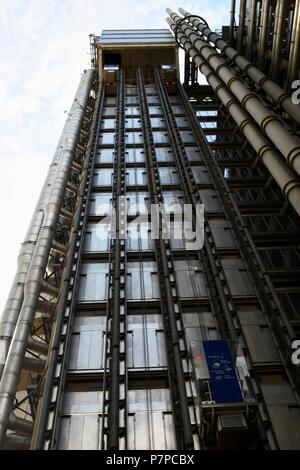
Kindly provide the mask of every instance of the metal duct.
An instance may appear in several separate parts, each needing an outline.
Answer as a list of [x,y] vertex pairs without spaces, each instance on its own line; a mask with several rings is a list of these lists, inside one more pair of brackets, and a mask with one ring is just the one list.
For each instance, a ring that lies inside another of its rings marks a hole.
[[[282,154],[293,169],[300,175],[300,140],[296,135],[292,135],[284,125],[276,114],[268,110],[259,98],[257,94],[251,91],[240,77],[229,68],[227,64],[214,49],[209,46],[186,24],[180,24],[180,30],[183,34],[192,44],[217,74],[250,115],[251,115],[267,136]],[[168,9],[168,13],[171,12],[170,16],[175,23],[174,29],[181,18],[170,10]]]
[[89,70],[83,74],[79,87],[78,92],[73,104],[68,129],[62,143],[63,147],[57,172],[49,199],[46,205],[44,218],[30,266],[24,288],[24,299],[4,369],[0,385],[0,445],[3,443],[5,436],[12,404],[16,391],[31,328],[36,309],[36,305],[42,285],[52,243],[54,232],[60,212],[64,193],[82,121],[85,111],[92,83],[93,71]]
[[[238,53],[237,50],[232,47],[217,34],[209,29],[209,28],[196,17],[190,16],[187,20],[194,26],[211,42],[215,44],[217,48],[239,67],[252,80],[269,96],[273,99],[276,105],[278,105],[294,119],[300,125],[300,109],[299,105],[294,104],[285,91],[247,59]],[[185,16],[189,16],[190,14],[182,8],[179,8],[180,13]],[[266,21],[266,25],[262,27],[267,27],[268,19],[268,14],[263,21]],[[171,10],[166,10],[170,15]],[[268,0],[264,3],[270,2]],[[261,35],[263,34],[261,30]]]
[[76,100],[79,96],[79,88],[78,88],[74,101],[60,137],[55,153],[48,172],[38,201],[18,257],[17,267],[17,271],[7,300],[1,317],[0,328],[0,380],[3,371],[6,358],[22,304],[24,297],[24,287],[32,258],[43,221],[46,205],[53,188],[53,183],[56,177],[59,167],[59,163],[64,146],[64,140],[68,132],[72,114],[77,106]]
[[[234,120],[238,124],[240,129],[259,156],[274,178],[291,204],[300,216],[300,181],[297,176],[286,164],[278,153],[274,150],[269,142],[250,117],[230,92],[222,81],[218,77],[190,41],[186,38],[184,34],[179,32],[177,36],[184,48],[189,54],[219,98],[226,107]],[[169,18],[166,19],[173,32],[175,30],[176,24]]]

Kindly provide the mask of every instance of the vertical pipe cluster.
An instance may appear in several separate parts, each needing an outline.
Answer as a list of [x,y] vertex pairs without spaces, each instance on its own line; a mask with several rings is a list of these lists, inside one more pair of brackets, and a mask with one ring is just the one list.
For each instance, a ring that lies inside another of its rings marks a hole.
[[[229,73],[221,74],[222,69],[228,68],[217,55],[214,51],[212,52],[209,47],[187,25],[181,24],[177,33],[177,37],[183,47],[190,55],[195,63],[206,78],[239,127],[264,163],[296,211],[300,214],[300,180],[296,174],[289,168],[280,155],[274,148],[274,140],[279,141],[271,137],[276,137],[277,127],[267,134],[265,125],[263,121],[268,122],[271,126],[276,119],[264,106],[256,96],[248,90],[246,86],[239,81],[236,81],[234,74]],[[285,143],[288,145],[295,145],[295,153],[300,164],[299,153],[300,148],[297,141],[282,127],[283,133],[286,137]],[[174,32],[176,29],[176,24],[181,19],[169,9],[167,11],[171,17],[166,20]],[[256,119],[262,130],[255,124],[253,116],[261,110],[264,115],[263,120]],[[256,106],[247,106],[252,97],[259,108],[254,109]],[[212,65],[209,59],[210,57],[214,59]],[[281,144],[281,148],[284,154],[285,149]],[[264,134],[265,133],[270,137],[269,141]],[[296,167],[299,175],[300,168]],[[235,82],[237,86],[232,88]],[[240,84],[243,86],[238,90]]]
[[0,445],[3,443],[13,402],[22,368],[29,337],[42,285],[55,230],[62,207],[64,193],[79,135],[91,88],[93,74],[93,70],[88,70],[83,75],[74,101],[72,106],[68,124],[63,134],[61,143],[62,147],[57,164],[57,168],[51,189],[45,204],[43,217],[29,267],[24,287],[24,296],[17,322],[0,383]]
[[234,38],[235,20],[235,14],[236,0],[231,0],[231,4],[230,19],[229,38],[230,44],[233,44]]
[[259,36],[258,53],[258,65],[261,69],[265,70],[266,54],[267,46],[268,32],[270,12],[270,8],[271,0],[263,0],[262,6],[261,17],[261,23]]
[[299,79],[300,55],[300,0],[295,0],[295,5],[293,23],[293,29],[292,34],[290,51],[288,63],[288,74],[287,85],[289,88],[293,80]]
[[[231,46],[220,36],[209,28],[196,17],[191,16],[187,11],[182,8],[179,8],[180,13],[185,17],[187,17],[187,22],[197,29],[201,34],[211,42],[225,55],[243,72],[274,101],[275,104],[280,107],[284,112],[288,113],[293,120],[300,124],[300,109],[299,105],[293,103],[291,99],[284,90],[252,63]],[[268,17],[266,17],[266,24],[268,21]],[[263,32],[261,29],[260,38]],[[265,56],[265,49],[263,53]]]
[[[93,171],[96,155],[97,143],[101,120],[102,110],[104,98],[104,84],[102,80],[99,85],[98,94],[88,142],[86,149],[86,155],[81,178],[80,185],[78,191],[78,202],[72,225],[69,241],[66,265],[62,277],[62,290],[57,305],[56,321],[52,330],[52,334],[50,342],[50,350],[47,362],[47,373],[45,377],[42,396],[39,400],[31,445],[31,449],[40,450],[44,448],[46,432],[51,402],[55,401],[56,405],[56,410],[59,409],[60,395],[59,391],[63,388],[58,384],[54,385],[54,381],[60,355],[62,350],[61,342],[65,348],[69,342],[65,340],[64,335],[62,341],[62,331],[64,330],[67,337],[67,329],[64,329],[64,323],[66,312],[65,306],[70,293],[70,284],[72,287],[72,303],[74,303],[77,295],[76,289],[78,281],[79,269],[76,274],[77,279],[72,279],[72,273],[74,269],[74,258],[76,251],[82,250],[83,238],[81,235],[78,247],[78,237],[81,234],[77,227],[81,224],[82,212],[89,199],[91,188]],[[59,368],[61,381],[66,369],[60,363]],[[85,227],[88,214],[85,210],[81,231]],[[72,319],[72,314],[68,316],[69,320],[68,329],[70,332],[70,319]],[[48,440],[55,441],[54,435],[50,435]],[[63,360],[66,360],[66,354],[63,354]],[[77,258],[78,263],[80,259],[80,253]]]
[[282,42],[284,31],[286,15],[287,1],[285,0],[277,0],[276,8],[275,13],[275,25],[273,41],[271,59],[271,77],[277,81],[279,73],[281,60]]
[[24,295],[24,286],[26,281],[27,275],[43,221],[46,205],[50,195],[58,168],[58,164],[61,154],[63,146],[63,140],[69,126],[70,120],[68,116],[63,130],[41,192],[39,199],[36,206],[18,257],[17,270],[1,319],[0,326],[0,380],[4,367],[6,358],[15,327],[23,301]]

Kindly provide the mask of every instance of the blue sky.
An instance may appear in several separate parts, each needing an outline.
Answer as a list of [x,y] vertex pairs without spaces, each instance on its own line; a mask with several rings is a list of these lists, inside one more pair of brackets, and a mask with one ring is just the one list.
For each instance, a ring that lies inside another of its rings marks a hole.
[[181,5],[187,10],[204,17],[212,29],[229,23],[230,0],[200,0],[192,2],[181,1],[135,0],[1,0],[0,17],[0,138],[1,145],[0,164],[0,206],[1,216],[0,251],[0,315],[4,306],[15,271],[19,247],[23,239],[65,119],[77,87],[82,70],[89,67],[89,33],[100,34],[102,29],[126,28],[167,28],[165,9],[169,7],[176,11]]

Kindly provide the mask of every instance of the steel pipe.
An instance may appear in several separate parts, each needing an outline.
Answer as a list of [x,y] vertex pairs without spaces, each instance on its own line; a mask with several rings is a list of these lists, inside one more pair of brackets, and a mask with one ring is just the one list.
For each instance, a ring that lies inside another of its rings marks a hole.
[[28,349],[29,349],[45,356],[47,356],[49,346],[47,343],[40,341],[35,340],[30,336],[28,340]]
[[246,54],[247,58],[251,61],[253,58],[253,50],[255,42],[255,38],[256,18],[256,13],[257,1],[255,0],[251,0],[250,13],[248,24],[248,32],[247,39]]
[[42,374],[45,368],[46,362],[45,360],[27,356],[25,356],[22,366],[22,370],[31,372],[37,374]]
[[300,55],[300,0],[296,0],[294,13],[293,26],[290,51],[288,65],[288,71],[287,75],[288,75],[287,85],[289,88],[294,80],[299,79]]
[[[300,181],[298,177],[286,164],[281,157],[273,148],[271,144],[259,129],[247,113],[207,63],[203,57],[201,57],[198,51],[183,33],[179,33],[178,38],[186,51],[187,51],[221,101],[226,107],[238,126],[270,172],[295,210],[300,216]],[[175,23],[168,17],[167,21],[173,32],[175,29]]]
[[45,293],[53,297],[57,298],[58,296],[59,291],[57,287],[48,281],[45,280],[45,278],[42,282],[41,287],[41,292]]
[[30,266],[24,288],[24,299],[4,369],[0,385],[0,446],[4,441],[10,413],[24,359],[27,343],[36,309],[36,305],[42,286],[54,234],[60,211],[66,184],[67,183],[81,125],[90,92],[93,75],[93,70],[86,71],[81,80],[76,98],[73,104],[68,130],[63,140],[63,148],[57,173],[49,199],[45,207],[44,218]]
[[8,434],[5,438],[3,445],[3,449],[8,450],[29,450],[30,446],[31,439],[29,437],[16,434]]
[[282,40],[285,27],[285,23],[287,2],[286,0],[277,0],[275,15],[275,27],[273,40],[271,60],[271,76],[274,80],[278,80],[282,51]]
[[[276,105],[280,106],[282,110],[286,112],[300,125],[300,109],[299,105],[293,103],[291,99],[285,91],[247,59],[243,56],[239,54],[237,50],[232,47],[220,36],[216,33],[212,31],[204,24],[200,22],[198,18],[189,16],[188,21],[195,27],[211,42],[215,44],[217,48],[239,67],[241,70],[269,96],[270,96]],[[191,14],[182,8],[179,8],[180,13],[185,17]],[[265,17],[263,21],[266,21],[266,25],[262,27],[267,27],[268,21],[268,16],[264,12]],[[172,17],[173,12],[169,9],[166,9],[167,13]],[[269,0],[265,0],[266,7],[269,11]],[[261,31],[261,35],[266,33]]]
[[[91,126],[90,135],[86,150],[86,157],[84,161],[81,180],[78,190],[78,201],[71,229],[66,262],[62,276],[63,281],[57,306],[56,319],[52,330],[47,361],[47,371],[43,389],[43,393],[39,401],[34,426],[34,431],[30,448],[36,450],[43,449],[47,424],[51,402],[55,373],[58,361],[61,337],[61,333],[63,325],[65,312],[65,307],[69,293],[70,279],[72,274],[73,262],[77,241],[77,236],[81,213],[83,206],[85,189],[90,169],[90,158],[93,146],[95,136],[97,142],[98,133],[94,131],[100,127],[96,119],[101,120],[104,89],[104,83],[102,80],[99,85],[98,95],[96,103]],[[95,152],[94,151],[91,168],[94,168]],[[89,199],[91,187],[89,182],[87,198]],[[83,227],[87,221],[85,220]]]
[[[74,102],[66,121],[57,146],[43,186],[23,243],[19,253],[17,265],[17,271],[1,317],[0,328],[0,380],[1,378],[10,344],[18,318],[24,297],[24,288],[32,257],[42,225],[47,202],[53,188],[53,184],[58,172],[59,166],[65,139],[69,129],[72,114],[75,109]],[[75,101],[79,90],[78,90],[75,97]]]
[[11,431],[15,431],[22,435],[31,436],[32,436],[33,428],[33,422],[22,418],[18,417],[12,412],[9,417],[9,420],[8,427]]
[[246,0],[240,0],[240,4],[239,23],[238,33],[237,42],[237,48],[240,53],[243,49],[244,35],[245,24],[246,10]]
[[259,36],[258,55],[258,63],[259,67],[263,69],[265,68],[266,54],[267,47],[268,31],[269,24],[270,8],[271,0],[263,0],[262,6],[261,19],[261,27]]
[[[276,114],[268,110],[259,98],[257,94],[251,91],[240,77],[230,69],[225,61],[204,41],[186,24],[180,24],[180,30],[184,36],[189,40],[199,53],[211,67],[221,79],[246,110],[254,119],[263,131],[285,158],[291,167],[300,175],[300,139],[296,135],[292,135],[284,125]],[[172,12],[171,17],[175,24],[173,29],[181,18]]]
[[230,21],[229,36],[230,44],[233,44],[234,38],[235,19],[235,12],[236,0],[231,0],[231,6],[230,17]]

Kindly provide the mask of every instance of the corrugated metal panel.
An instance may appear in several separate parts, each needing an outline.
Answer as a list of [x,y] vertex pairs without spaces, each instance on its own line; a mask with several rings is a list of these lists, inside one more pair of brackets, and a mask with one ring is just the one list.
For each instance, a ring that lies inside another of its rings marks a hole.
[[128,395],[128,405],[129,409],[128,426],[128,450],[149,450],[167,450],[176,449],[175,430],[171,413],[170,394],[168,389],[154,389],[152,390],[129,390]]
[[142,222],[138,224],[134,222],[130,222],[127,227],[128,232],[127,236],[126,245],[128,250],[149,250],[155,248],[155,242],[151,239],[150,224],[147,222]]
[[159,168],[159,172],[160,180],[161,184],[179,184],[180,182],[177,169],[173,167],[161,167],[163,168]]
[[95,193],[91,196],[90,200],[89,209],[89,214],[99,216],[108,215],[109,211],[110,206],[111,208],[112,199],[112,195],[113,194],[104,192],[102,193]]
[[135,30],[103,30],[97,41],[99,45],[121,44],[153,44],[157,43],[158,44],[175,45],[175,41],[173,36],[168,29],[140,29]]
[[105,342],[106,320],[106,316],[93,316],[91,317],[80,317],[76,318],[72,336],[68,368],[77,370],[84,369],[103,369],[104,365],[105,351]]
[[238,312],[245,339],[253,362],[256,363],[267,362],[265,363],[280,361],[279,356],[269,329],[263,316],[262,312],[258,311],[249,312],[245,311]]
[[223,219],[212,219],[208,221],[217,249],[218,248],[235,248],[236,244],[231,230],[227,221]]
[[127,148],[125,153],[126,157],[126,163],[144,163],[145,161],[145,154],[143,149],[139,148]]
[[113,169],[96,169],[94,173],[94,181],[93,179],[94,186],[111,186],[113,182]]
[[108,267],[108,263],[98,262],[100,263],[82,263],[79,281],[78,301],[90,301],[103,300],[107,298]]
[[105,223],[101,221],[101,223],[95,224],[88,224],[85,235],[85,239],[84,248],[85,252],[93,252],[108,251],[110,244],[109,236],[110,230],[110,224]]
[[281,450],[300,450],[300,432],[299,425],[300,411],[289,383],[275,383],[273,384],[261,384],[262,391],[272,423],[273,428]]
[[137,215],[137,213],[144,214],[149,212],[150,208],[149,193],[140,191],[138,192],[128,192],[126,193],[127,205],[128,215]]
[[113,149],[98,149],[97,152],[97,156],[96,163],[99,164],[107,163],[111,164],[113,163],[114,155]]
[[245,266],[244,262],[240,259],[223,259],[221,261],[230,290],[232,295],[238,296],[255,295],[255,292],[251,282],[250,277]]
[[146,168],[128,168],[126,171],[126,184],[129,185],[147,185],[148,181],[147,173]]
[[103,393],[99,391],[67,392],[64,395],[64,400],[62,414],[58,444],[58,449],[63,450],[95,450],[100,449],[100,441],[102,421],[101,415],[102,411],[102,405]]
[[131,368],[154,368],[167,367],[166,348],[164,337],[162,319],[160,315],[146,314],[148,315],[128,315],[127,352],[127,365]]
[[127,265],[127,284],[126,282],[127,298],[130,299],[157,299],[160,295],[158,278],[157,267],[155,262],[148,261],[150,262],[129,262]]
[[182,298],[207,297],[207,290],[205,281],[205,277],[203,271],[199,265],[199,262],[195,260],[175,260],[174,263],[177,283],[179,294]]

